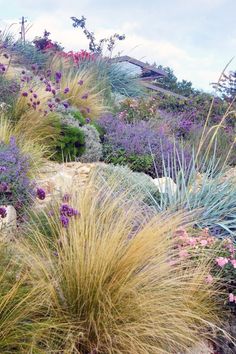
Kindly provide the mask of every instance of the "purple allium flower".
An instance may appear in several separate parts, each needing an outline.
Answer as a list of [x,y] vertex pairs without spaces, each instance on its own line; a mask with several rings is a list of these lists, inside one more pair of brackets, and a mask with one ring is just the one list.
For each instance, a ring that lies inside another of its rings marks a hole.
[[6,68],[4,64],[0,64],[0,70],[3,72],[7,71],[6,70]]
[[64,215],[61,215],[60,218],[61,223],[63,227],[67,228],[69,225],[69,218]]
[[76,209],[73,209],[73,216],[80,216],[80,212]]
[[34,92],[33,96],[35,99],[39,96],[35,93]]
[[60,208],[60,214],[63,215],[67,215],[68,209],[69,209],[69,205],[67,204],[62,204]]
[[52,73],[50,69],[48,69],[46,73],[46,75],[47,77],[51,76],[51,72]]
[[79,80],[78,83],[78,85],[83,85],[83,80]]
[[63,106],[67,109],[69,106],[70,105],[66,102],[63,102]]
[[71,198],[70,194],[67,193],[63,196],[62,200],[64,200],[62,201],[66,203],[67,201],[68,203]]
[[55,75],[55,79],[56,81],[60,81],[62,77],[62,73],[60,72],[56,72]]
[[45,91],[50,92],[51,92],[51,86],[49,85],[47,85]]
[[68,217],[72,217],[74,214],[74,209],[72,207],[68,207],[67,214]]
[[81,98],[83,99],[87,99],[88,97],[88,93],[84,94]]
[[4,166],[0,166],[0,173],[3,172],[4,172],[8,169]]
[[0,216],[1,218],[5,218],[7,216],[7,212],[5,207],[0,207]]
[[51,89],[53,90],[51,91],[54,96],[56,94],[56,90],[55,89]]
[[27,97],[28,95],[28,93],[26,91],[22,93],[23,98],[24,97]]
[[6,182],[1,182],[0,185],[0,192],[2,192],[2,193],[7,191],[9,188],[8,183]]
[[86,123],[89,124],[91,120],[88,116],[86,119]]
[[44,200],[46,198],[46,194],[44,190],[41,188],[37,188],[37,196],[40,200]]
[[68,87],[67,86],[64,90],[64,94],[66,94],[70,91]]

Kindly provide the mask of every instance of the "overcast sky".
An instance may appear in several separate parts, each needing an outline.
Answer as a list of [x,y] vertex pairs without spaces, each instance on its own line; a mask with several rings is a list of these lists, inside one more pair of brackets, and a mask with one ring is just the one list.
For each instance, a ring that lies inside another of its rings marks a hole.
[[[28,35],[28,40],[43,33],[44,29],[50,30],[52,39],[60,42],[68,50],[78,50],[87,47],[87,42],[81,30],[72,28],[70,17],[74,16],[79,17],[83,14],[87,19],[87,26],[90,30],[94,31],[98,38],[113,34],[115,32],[126,35],[126,40],[118,44],[116,50],[124,54],[132,56],[138,59],[172,67],[179,79],[186,79],[192,81],[195,87],[210,90],[209,83],[216,81],[221,71],[226,64],[236,53],[236,28],[235,24],[236,12],[236,0],[104,0],[7,0],[0,0],[0,12],[1,28],[7,23],[16,23],[15,30],[19,30],[18,22],[21,16],[25,16],[32,25]],[[236,69],[236,58],[230,68]]]

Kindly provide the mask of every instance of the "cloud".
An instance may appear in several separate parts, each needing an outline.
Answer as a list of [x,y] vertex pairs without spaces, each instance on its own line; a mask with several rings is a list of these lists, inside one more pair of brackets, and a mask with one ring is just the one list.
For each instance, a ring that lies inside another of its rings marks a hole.
[[[12,0],[12,12],[6,23],[19,22],[19,16],[22,12],[32,20],[33,25],[27,35],[29,39],[33,39],[36,35],[42,35],[44,28],[51,32],[52,39],[58,41],[68,50],[77,50],[88,47],[88,42],[80,29],[74,29],[71,24],[70,16],[80,16],[84,14],[88,19],[88,28],[94,32],[98,38],[109,36],[114,33],[126,34],[126,40],[118,43],[115,52],[120,52],[151,63],[155,62],[173,68],[176,75],[179,79],[186,79],[192,82],[198,88],[210,89],[209,82],[216,81],[221,71],[229,59],[234,55],[233,48],[235,48],[236,38],[234,28],[236,4],[234,0],[171,0],[167,1],[157,0],[150,0],[145,6],[142,0],[119,0],[119,6],[115,6],[110,0],[43,0],[36,2],[29,0]],[[19,32],[19,25],[16,25],[16,33]],[[0,4],[6,3],[0,0]]]

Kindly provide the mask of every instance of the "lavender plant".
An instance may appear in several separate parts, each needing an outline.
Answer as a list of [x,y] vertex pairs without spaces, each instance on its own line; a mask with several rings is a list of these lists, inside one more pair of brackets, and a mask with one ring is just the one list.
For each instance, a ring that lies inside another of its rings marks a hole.
[[[133,170],[150,174],[151,176],[162,175],[164,165],[168,165],[168,161],[172,155],[181,150],[179,145],[168,137],[161,131],[153,129],[149,122],[141,121],[137,123],[127,123],[117,118],[110,116],[106,116],[101,118],[99,123],[106,132],[104,136],[104,145],[105,161],[112,162],[116,164],[120,162],[120,156],[122,155],[127,159],[123,162],[129,162],[129,159],[134,160],[136,157],[144,167],[144,169],[137,168],[137,165],[134,169],[135,164],[127,163]],[[186,162],[190,157],[187,150],[184,153]]]
[[13,205],[17,211],[20,216],[23,212],[25,207],[32,201],[32,197],[34,193],[34,186],[28,175],[30,165],[30,161],[28,156],[22,154],[17,145],[13,136],[10,140],[9,144],[3,143],[5,142],[0,142],[0,205]]

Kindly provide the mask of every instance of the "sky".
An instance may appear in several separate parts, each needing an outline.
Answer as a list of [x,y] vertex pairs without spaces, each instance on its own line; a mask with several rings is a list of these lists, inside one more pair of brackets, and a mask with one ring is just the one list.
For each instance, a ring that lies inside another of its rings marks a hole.
[[[87,26],[89,30],[94,31],[98,39],[117,33],[126,35],[126,39],[118,43],[115,50],[123,55],[129,55],[140,60],[171,67],[178,78],[188,80],[193,82],[194,87],[205,90],[211,91],[210,83],[216,82],[221,72],[230,59],[236,55],[236,28],[235,24],[236,0],[103,0],[40,0],[36,1],[30,0],[0,0],[0,25],[2,29],[10,24],[15,24],[11,27],[17,34],[19,30],[19,19],[24,15],[31,27],[27,34],[27,39],[31,40],[36,36],[42,35],[46,28],[51,34],[51,38],[59,42],[68,50],[86,49],[88,43],[81,29],[76,29],[72,27],[71,15],[80,18],[83,14],[87,19]],[[230,66],[232,70],[236,69],[236,57]]]

